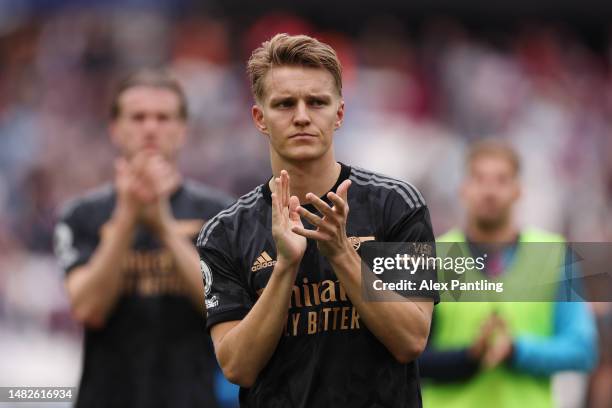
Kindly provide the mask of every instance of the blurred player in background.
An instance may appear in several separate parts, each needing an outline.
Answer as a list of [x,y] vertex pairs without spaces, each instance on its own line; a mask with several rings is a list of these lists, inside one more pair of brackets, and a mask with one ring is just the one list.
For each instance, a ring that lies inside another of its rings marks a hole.
[[[428,407],[545,407],[552,407],[551,376],[560,371],[571,370],[588,371],[596,364],[596,333],[593,317],[588,305],[583,302],[555,302],[564,292],[564,285],[559,284],[557,299],[553,293],[549,302],[442,302],[435,311],[428,347],[419,360],[422,376],[431,380],[424,385],[423,402]],[[438,238],[437,242],[456,242],[466,245],[466,252],[475,257],[487,252],[485,275],[490,279],[503,279],[530,265],[525,265],[528,242],[563,242],[563,238],[555,234],[529,228],[519,229],[514,222],[513,209],[520,196],[519,158],[512,148],[501,142],[486,140],[473,145],[467,157],[467,173],[460,194],[467,210],[467,222],[464,230],[454,229]],[[554,263],[555,270],[547,271],[551,267],[543,263],[540,267],[528,269],[541,274],[550,273],[562,280],[559,263]],[[491,253],[489,244],[496,244],[497,251]]]
[[161,71],[140,71],[126,78],[119,86],[112,102],[110,134],[121,155],[116,162],[114,183],[104,186],[73,201],[64,210],[55,232],[55,251],[66,272],[66,286],[75,318],[85,326],[84,358],[77,407],[215,407],[212,380],[216,365],[210,343],[203,333],[203,286],[197,252],[192,242],[204,222],[232,202],[227,196],[190,180],[183,180],[177,168],[177,157],[186,137],[187,106],[183,91],[177,82]]
[[254,51],[248,64],[256,104],[252,109],[253,120],[258,130],[268,138],[273,176],[213,219],[201,232],[198,243],[206,285],[207,325],[211,331],[217,357],[224,372],[231,381],[241,385],[240,402],[243,407],[421,407],[419,379],[415,360],[425,346],[436,293],[429,293],[419,300],[407,299],[402,302],[368,302],[362,297],[360,243],[369,240],[399,242],[421,241],[430,242],[434,239],[428,210],[419,192],[407,183],[338,163],[334,157],[333,134],[342,124],[344,113],[340,64],[333,48],[310,37],[278,34]]

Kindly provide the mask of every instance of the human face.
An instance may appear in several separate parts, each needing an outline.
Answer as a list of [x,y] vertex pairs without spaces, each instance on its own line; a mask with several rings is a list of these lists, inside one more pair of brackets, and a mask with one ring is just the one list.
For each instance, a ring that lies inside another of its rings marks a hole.
[[515,170],[508,159],[500,155],[483,155],[474,159],[469,166],[467,177],[462,186],[462,197],[467,209],[469,219],[481,230],[491,231],[507,224],[510,220],[513,205],[518,199],[520,195],[520,187]]
[[256,126],[269,140],[272,159],[287,163],[318,160],[324,157],[333,157],[332,140],[334,131],[341,126],[344,115],[344,103],[337,90],[332,75],[326,69],[295,66],[282,66],[270,69],[264,79],[264,96],[252,109],[252,115]]
[[127,89],[119,97],[119,116],[113,120],[110,128],[112,139],[122,152],[128,159],[143,151],[153,154],[159,154],[168,160],[173,161],[185,141],[186,125],[179,112],[180,102],[178,95],[169,89],[149,86],[136,86]]

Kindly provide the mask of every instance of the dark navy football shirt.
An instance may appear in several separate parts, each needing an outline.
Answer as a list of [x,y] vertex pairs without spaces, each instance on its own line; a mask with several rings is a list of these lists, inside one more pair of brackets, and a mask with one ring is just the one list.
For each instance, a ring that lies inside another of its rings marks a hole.
[[[287,323],[275,352],[250,389],[240,389],[241,406],[262,408],[311,407],[419,407],[421,402],[417,363],[400,364],[386,348],[364,325],[326,258],[320,254],[315,240],[308,240],[292,292]],[[263,183],[212,219],[201,231],[198,242],[202,270],[206,284],[207,326],[244,318],[256,302],[268,282],[276,260],[276,248],[271,231],[271,192],[267,183]],[[350,177],[352,184],[348,192],[349,211],[346,229],[349,239],[357,250],[365,242],[435,242],[427,207],[421,194],[410,184],[365,170],[341,164],[341,174],[331,191],[335,191],[341,182]],[[437,292],[432,294],[433,301],[438,301]],[[311,205],[303,206],[316,213]],[[314,228],[304,221],[306,228]]]
[[[77,402],[77,407],[174,407],[191,408],[216,406],[213,390],[213,377],[217,366],[211,342],[203,327],[203,317],[187,295],[187,290],[177,271],[171,255],[146,227],[138,226],[132,248],[115,268],[122,268],[122,293],[102,329],[85,329],[82,373]],[[110,184],[74,200],[65,207],[55,230],[55,250],[58,258],[67,273],[88,262],[98,245],[115,206],[116,192]],[[194,241],[203,224],[232,202],[228,196],[191,181],[186,181],[170,198],[171,207],[181,233]]]

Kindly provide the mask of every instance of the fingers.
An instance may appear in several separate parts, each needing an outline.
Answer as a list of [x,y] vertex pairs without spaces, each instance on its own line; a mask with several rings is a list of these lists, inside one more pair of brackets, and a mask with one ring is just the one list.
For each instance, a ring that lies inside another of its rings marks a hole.
[[[329,218],[322,218],[314,214],[303,207],[297,207],[297,212],[311,224],[316,227],[316,231],[304,232],[302,231],[311,231],[304,229],[300,230],[299,234],[309,238],[321,240],[329,240],[333,237],[337,237],[343,230],[339,223],[333,222],[328,222]],[[313,234],[310,232],[315,232],[318,234]]]
[[277,196],[278,203],[280,207],[283,207],[284,203],[284,186],[283,179],[282,175],[278,175],[280,176],[275,178],[275,192]]
[[300,216],[298,212],[299,204],[300,206],[299,199],[295,196],[291,196],[289,202],[289,216],[291,220],[300,224],[301,226],[301,221]]
[[180,176],[176,169],[172,166],[160,155],[155,155],[149,157],[146,167],[146,174],[149,182],[150,188],[154,191],[157,198],[164,198],[169,196],[176,188],[180,182]]
[[338,214],[344,216],[348,215],[348,190],[351,184],[351,181],[347,179],[340,184],[335,193],[333,192],[328,192],[326,196],[330,200],[334,208],[330,208],[328,204],[312,193],[308,193],[306,196],[307,200],[311,203],[323,214],[329,217],[333,217],[333,214]]
[[311,193],[306,194],[306,198],[319,212],[325,216],[334,219],[336,214],[328,204],[314,194]]
[[348,201],[348,190],[350,187],[352,183],[350,179],[345,179],[339,186],[336,191],[336,193],[346,204]]
[[477,342],[481,343],[482,353],[481,359],[483,366],[490,368],[494,367],[505,361],[512,349],[512,341],[506,321],[494,312],[483,324]]
[[289,210],[288,205],[285,205],[283,197],[284,197],[284,184],[282,174],[281,177],[274,178],[274,191],[271,195],[272,199],[272,219],[273,225],[281,226],[286,225],[285,221],[289,215]]
[[491,336],[496,327],[496,321],[493,319],[488,319],[484,324],[481,329],[481,337],[487,338]]
[[351,185],[352,181],[347,179],[343,181],[337,189],[335,193],[330,191],[327,196],[334,205],[335,211],[342,215],[347,215],[349,210],[348,203],[348,190]]
[[276,204],[272,207],[274,207],[278,213],[279,214],[281,214],[281,200],[282,195],[281,188],[281,179],[277,176],[274,180],[275,192],[271,194],[274,198],[276,200],[272,202]]
[[[306,200],[310,203],[324,216],[320,217],[300,206],[299,199],[295,196],[290,196],[290,178],[289,173],[285,170],[281,170],[280,175],[274,178],[273,183],[274,190],[273,197],[273,209],[286,220],[287,218],[292,221],[300,224],[294,224],[292,231],[307,238],[322,240],[327,240],[342,230],[342,224],[344,224],[348,210],[347,193],[351,184],[350,180],[343,181],[338,188],[336,193],[330,192],[327,196],[333,205],[333,208],[320,198],[311,192],[306,195]],[[317,227],[317,231],[306,230],[301,226],[301,216],[313,225]]]
[[495,315],[495,319],[496,325],[499,329],[506,331],[508,330],[508,326],[506,320],[504,320],[501,316],[497,315]]
[[289,206],[290,196],[290,190],[289,186],[290,178],[288,173],[286,170],[282,170],[280,176],[281,180],[282,196],[282,205],[285,206]]
[[164,157],[158,154],[151,154],[144,152],[136,154],[128,163],[124,158],[116,166],[117,169],[130,174],[131,178],[130,182],[132,190],[143,203],[151,203],[158,199],[168,198],[181,182],[180,175],[173,166],[164,159]]
[[318,216],[314,214],[302,207],[298,207],[297,212],[311,224],[316,227],[320,227],[324,226],[324,221]]
[[344,216],[344,215],[348,214],[348,205],[346,200],[341,198],[338,194],[331,192],[330,191],[327,195],[328,199],[334,204],[333,210],[340,215]]
[[[287,209],[289,214],[289,208],[291,199],[290,194],[290,178],[288,173],[286,170],[282,170],[279,177],[274,177],[274,192],[275,192],[280,212],[285,210],[283,209]],[[295,207],[300,204],[298,203]]]
[[512,342],[511,338],[507,336],[503,336],[494,343],[487,351],[487,352],[483,358],[483,362],[484,366],[488,368],[492,368],[502,363],[510,356],[512,349]]
[[321,231],[310,230],[297,226],[293,226],[291,231],[299,235],[306,237],[307,239],[311,239],[319,241],[327,241],[332,238],[328,235]]
[[148,159],[149,156],[144,152],[140,152],[135,155],[129,162],[130,168],[135,175],[140,178],[143,177],[147,177],[145,170]]
[[348,205],[346,200],[341,197],[346,197],[348,188],[350,185],[350,181],[346,180],[337,188],[341,195],[329,191],[327,196],[333,204],[333,208],[320,198],[311,192],[306,195],[307,201],[313,205],[324,217],[321,217],[309,211],[303,207],[297,208],[298,213],[311,224],[317,228],[316,235],[312,231],[302,230],[295,232],[308,238],[323,240],[328,239],[342,233],[348,212]]
[[284,207],[288,205],[288,203],[286,199],[287,193],[287,178],[288,176],[286,171],[282,170],[280,175],[281,187],[280,195],[281,201],[281,205]]

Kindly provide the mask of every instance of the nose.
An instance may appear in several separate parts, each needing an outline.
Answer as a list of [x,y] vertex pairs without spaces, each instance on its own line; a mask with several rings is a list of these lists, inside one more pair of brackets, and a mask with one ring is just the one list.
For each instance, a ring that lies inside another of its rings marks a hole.
[[157,129],[159,125],[159,121],[154,117],[150,116],[145,119],[143,123],[143,127],[147,133],[149,132],[153,132]]
[[157,145],[159,137],[160,129],[160,125],[158,120],[154,118],[148,117],[141,124],[141,133],[143,141],[146,145]]
[[296,106],[294,118],[294,126],[304,127],[310,125],[310,119],[305,101],[299,101]]

